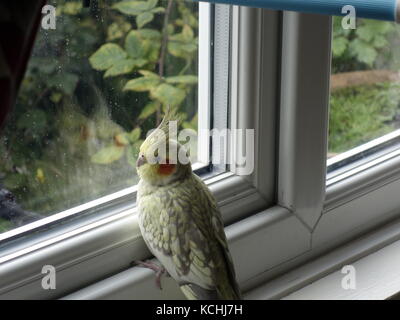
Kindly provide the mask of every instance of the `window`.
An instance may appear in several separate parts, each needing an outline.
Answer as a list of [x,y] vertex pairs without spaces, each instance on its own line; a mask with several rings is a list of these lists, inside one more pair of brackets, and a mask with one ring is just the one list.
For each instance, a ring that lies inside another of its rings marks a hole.
[[[293,290],[293,279],[279,287],[264,283],[399,216],[400,161],[395,128],[388,131],[375,131],[371,136],[345,140],[335,157],[340,165],[334,167],[327,159],[329,136],[329,105],[335,103],[335,91],[330,102],[332,38],[332,18],[325,16],[202,3],[198,8],[198,61],[187,68],[188,61],[177,59],[172,54],[171,61],[180,61],[187,75],[198,75],[198,84],[168,83],[179,88],[186,84],[188,93],[181,108],[191,122],[198,108],[197,127],[255,129],[254,173],[239,177],[235,165],[226,166],[217,174],[205,175],[205,180],[216,197],[223,215],[230,247],[242,290],[254,297],[279,297]],[[131,189],[116,185],[116,192],[82,204],[67,210],[69,219],[60,218],[52,227],[44,225],[40,232],[15,234],[0,246],[0,281],[0,297],[71,298],[163,298],[180,297],[173,287],[159,293],[151,284],[153,279],[129,265],[132,260],[150,257],[139,231],[135,213],[133,180]],[[116,89],[120,80],[130,78],[131,74],[103,78],[109,70],[94,70],[88,59],[88,73],[102,83],[109,79],[117,82],[109,92],[103,88],[95,96],[117,99],[136,94],[147,103],[148,93],[122,93]],[[44,264],[55,265],[58,274],[57,291],[46,292],[40,288],[41,269]],[[365,156],[363,164],[343,161],[350,151],[372,142],[381,149]],[[214,141],[207,145],[199,138],[199,158],[201,162],[217,152]],[[228,140],[228,153],[235,158],[241,156],[241,140]],[[104,22],[111,16],[133,19],[132,26],[136,26],[138,16],[127,17],[116,8],[104,12]],[[129,118],[122,115],[120,126],[130,135],[134,126],[123,125]],[[114,106],[108,110],[115,124],[119,108]],[[152,26],[165,12],[158,8],[154,20],[144,27]],[[125,50],[124,36],[113,41]],[[92,57],[104,43],[98,43],[87,57]],[[34,171],[37,184],[47,176]],[[124,140],[113,136],[110,142],[124,145]],[[185,37],[182,26],[177,23],[176,31]],[[393,92],[382,91],[382,102]],[[161,1],[157,4],[167,10],[169,4]],[[172,12],[177,12],[177,2],[173,1]],[[197,5],[190,2],[191,15]],[[294,286],[303,284],[303,279],[297,279]],[[215,173],[215,166],[203,171]],[[141,77],[140,73],[133,72],[132,77]]]
[[[156,127],[167,105],[178,109],[184,119],[182,126],[196,131],[198,127],[198,43],[199,19],[198,4],[187,1],[171,1],[123,2],[113,1],[101,2],[90,8],[82,8],[82,1],[60,1],[50,3],[55,7],[57,16],[55,29],[39,29],[33,50],[14,110],[0,136],[0,178],[4,208],[0,217],[0,231],[5,239],[9,234],[4,232],[53,215],[57,216],[39,223],[44,224],[78,211],[78,206],[124,190],[133,190],[137,181],[135,165],[139,146],[150,129]],[[197,163],[197,144],[191,147],[192,162]],[[207,150],[204,140],[201,150]],[[202,119],[202,124],[207,124],[208,119]]]
[[356,29],[344,29],[341,24],[341,18],[336,17],[333,23],[333,57],[332,66],[329,135],[329,158],[364,144],[398,129],[400,93],[398,70],[399,66],[397,45],[400,29],[395,23],[362,19],[358,19]]
[[357,29],[342,29],[340,18],[334,18],[333,27],[331,92],[328,152],[328,180],[331,182],[338,178],[363,170],[377,161],[381,161],[383,156],[390,156],[398,147],[399,129],[398,125],[399,99],[398,56],[397,43],[399,35],[399,28],[395,23],[362,19],[357,19]]
[[[74,105],[73,112],[79,107],[80,99],[87,103],[79,113],[84,125],[105,116],[105,123],[121,130],[107,138],[108,143],[97,145],[93,152],[84,154],[86,167],[96,167],[101,173],[95,178],[105,177],[104,193],[90,192],[89,196],[80,190],[77,198],[64,197],[65,203],[59,203],[61,212],[52,211],[50,216],[2,233],[0,247],[0,269],[2,274],[13,273],[0,279],[0,297],[61,297],[109,275],[116,274],[129,267],[132,260],[149,257],[149,253],[141,238],[136,218],[134,178],[127,177],[127,172],[135,174],[127,159],[127,149],[132,144],[129,139],[139,135],[134,124],[136,120],[143,126],[154,127],[157,111],[147,105],[150,100],[179,99],[181,112],[187,117],[184,126],[198,128],[256,128],[269,133],[267,140],[257,137],[254,173],[243,178],[236,174],[235,161],[228,166],[208,166],[209,156],[220,151],[210,141],[199,136],[197,160],[194,164],[218,200],[225,222],[230,225],[274,203],[275,134],[274,129],[277,67],[277,16],[274,12],[269,19],[267,14],[257,10],[234,12],[230,6],[216,6],[177,1],[161,1],[153,8],[154,19],[140,30],[160,27],[170,4],[174,25],[167,27],[168,38],[172,45],[168,46],[165,78],[163,83],[156,75],[141,71],[146,66],[157,71],[157,63],[136,68],[130,73],[111,76],[114,72],[126,72],[126,66],[122,68],[119,61],[111,63],[107,53],[112,50],[111,56],[129,60],[127,45],[135,54],[141,39],[145,42],[143,50],[158,46],[159,42],[141,38],[143,34],[124,29],[119,25],[106,24],[110,19],[127,20],[135,31],[139,16],[125,14],[127,4],[132,5],[135,1],[105,3],[105,7],[80,8],[80,2],[69,2],[60,7],[66,12],[59,17],[60,32],[64,21],[83,23],[86,28],[95,22],[104,37],[109,37],[109,28],[121,35],[117,39],[94,42],[91,51],[80,57],[85,65],[83,79],[78,77],[72,96],[67,102]],[[57,290],[44,292],[40,286],[41,267],[48,264],[54,265],[58,271]],[[174,87],[172,99],[164,92],[141,92],[149,82]],[[255,44],[260,36],[265,37],[270,45],[265,44],[265,55],[258,55],[256,61],[247,48],[256,48]],[[36,185],[46,183],[49,179],[46,167],[35,171],[31,181]],[[235,159],[241,152],[241,141],[233,142],[228,136],[226,150]],[[254,68],[255,64],[272,72],[267,74],[259,70],[256,77],[244,72],[246,64]],[[132,119],[124,112],[133,103],[143,103],[139,109],[135,109]],[[40,32],[39,41],[51,42],[51,30]],[[111,168],[126,170],[116,173],[121,179],[107,177],[105,173]],[[101,99],[103,109],[100,115],[96,114],[97,103],[89,104],[90,99]],[[84,77],[88,78],[103,85],[93,92]],[[59,85],[50,90],[59,90],[57,97],[62,104],[65,94]],[[131,80],[148,76],[142,85],[138,80],[129,83],[129,91],[122,90]],[[54,104],[50,96],[42,95],[40,102]],[[88,138],[87,132],[78,127],[78,138]],[[247,26],[252,20],[257,22],[254,35]],[[70,51],[62,62],[75,58],[75,53]],[[151,113],[149,120],[139,118],[142,112]],[[267,35],[261,27],[263,23],[271,25]],[[255,116],[248,117],[245,110],[250,107]],[[155,32],[143,32],[147,36],[160,36]],[[174,76],[174,67],[183,73]],[[82,84],[87,89],[83,93],[78,89]],[[264,173],[263,179],[259,179],[258,172]],[[86,276],[77,278],[76,271]],[[251,81],[236,81],[248,77]],[[25,285],[19,286],[22,279],[26,280]],[[145,3],[154,5],[155,1],[150,0]],[[81,70],[72,69],[81,76]],[[74,34],[85,35],[83,30]],[[73,162],[68,170],[74,171]],[[63,110],[55,109],[51,115]],[[145,137],[143,129],[139,139]],[[242,19],[246,24],[236,23]],[[64,49],[73,43],[72,39]],[[109,153],[110,149],[119,153]],[[198,40],[198,49],[194,47]],[[190,30],[186,25],[193,25]],[[41,70],[42,64],[35,71]],[[61,121],[52,119],[57,124]],[[261,79],[268,84],[263,85]]]

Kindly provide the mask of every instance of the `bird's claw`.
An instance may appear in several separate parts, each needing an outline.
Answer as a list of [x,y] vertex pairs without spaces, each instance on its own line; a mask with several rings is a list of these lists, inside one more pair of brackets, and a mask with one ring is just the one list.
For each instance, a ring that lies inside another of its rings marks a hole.
[[137,266],[150,269],[154,271],[156,276],[155,283],[158,289],[162,290],[161,282],[161,278],[164,273],[166,276],[170,276],[169,274],[164,267],[160,266],[157,264],[151,261],[134,261],[132,264]]

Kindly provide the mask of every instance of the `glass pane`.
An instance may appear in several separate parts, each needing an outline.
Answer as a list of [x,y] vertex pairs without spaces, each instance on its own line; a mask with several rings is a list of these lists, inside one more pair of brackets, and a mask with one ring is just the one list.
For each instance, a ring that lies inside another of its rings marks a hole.
[[149,130],[155,127],[167,105],[177,108],[184,119],[182,127],[197,129],[198,4],[191,1],[157,0],[120,2],[116,1],[99,1],[90,8],[83,8],[81,1],[56,1],[48,2],[56,8],[56,22],[55,29],[40,28],[15,107],[0,135],[0,233],[136,184],[137,180],[135,164],[139,146]]
[[357,20],[356,29],[343,29],[340,17],[335,17],[334,21],[333,34],[333,57],[332,64],[329,139],[329,158],[359,146],[393,131],[400,127],[400,76],[399,72],[400,66],[400,27],[394,23],[361,19]]

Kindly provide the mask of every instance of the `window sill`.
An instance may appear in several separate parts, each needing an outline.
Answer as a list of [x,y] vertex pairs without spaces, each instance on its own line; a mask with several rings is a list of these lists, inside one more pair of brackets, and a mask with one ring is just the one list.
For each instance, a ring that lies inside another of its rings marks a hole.
[[[269,264],[278,263],[273,255],[254,257],[244,257],[246,250],[240,250],[241,246],[249,246],[249,234],[258,232],[254,229],[257,224],[260,231],[271,233],[278,226],[285,213],[274,208],[275,213],[269,212],[267,217],[263,214],[257,215],[248,221],[246,232],[238,230],[238,226],[233,225],[227,228],[228,237],[241,285],[244,290],[246,299],[329,300],[370,300],[375,299],[380,300],[389,299],[397,295],[400,291],[400,226],[400,220],[391,223],[363,237],[345,245],[317,259],[303,265],[255,289],[246,291],[249,282],[243,278],[255,272],[254,265],[260,269],[268,268],[265,263],[269,257]],[[67,300],[90,299],[184,299],[178,287],[172,279],[163,277],[162,282],[163,290],[158,290],[154,283],[154,273],[146,269],[134,267],[62,298]],[[341,281],[345,275],[340,270],[346,265],[353,265],[356,271],[356,289],[345,290],[341,286]],[[255,239],[260,240],[256,234]]]
[[[244,293],[254,286],[254,279],[273,267],[289,260],[300,252],[306,252],[309,248],[309,237],[304,226],[290,213],[285,208],[275,207],[254,215],[231,225],[226,228],[226,232],[237,275],[241,287]],[[64,297],[64,299],[128,299],[132,300],[139,299],[179,299],[183,297],[178,287],[172,279],[164,277],[162,281],[163,291],[158,290],[155,285],[154,272],[138,267],[133,267],[92,285]],[[264,251],[254,256],[254,251],[247,248],[257,248],[262,242]],[[291,239],[287,237],[284,230],[291,230]],[[275,246],[278,241],[279,247]]]
[[[400,239],[400,220],[387,226],[383,231],[378,231],[354,242],[349,242],[341,248],[314,262],[308,262],[340,245],[370,231],[379,224],[386,223],[399,216],[399,212],[389,206],[383,214],[377,215],[376,211],[361,206],[357,209],[344,207],[332,217],[332,224],[324,223],[312,232],[290,211],[282,207],[277,206],[261,211],[267,205],[254,187],[245,183],[241,177],[227,173],[207,180],[208,184],[218,200],[227,225],[226,232],[242,291],[252,299],[282,298],[336,270],[391,243]],[[61,234],[58,241],[40,243],[41,247],[16,257],[0,265],[0,299],[20,299],[83,298],[112,299],[117,298],[136,299],[177,298],[182,296],[173,283],[165,283],[166,290],[161,292],[155,288],[152,273],[140,268],[128,268],[133,259],[146,259],[150,255],[139,233],[134,207],[100,221],[95,225],[84,226],[84,230],[75,230],[70,233]],[[57,290],[42,290],[41,285],[42,276],[41,269],[46,263],[55,266],[57,273]],[[376,215],[373,225],[362,223],[366,215]],[[340,224],[340,219],[350,216],[358,216],[353,219],[351,224]],[[380,202],[380,196],[375,191],[367,195],[369,199]],[[332,229],[331,224],[343,226]],[[148,291],[143,291],[143,286],[149,287]],[[322,216],[329,218],[331,213]],[[252,211],[257,213],[249,216]]]
[[[252,291],[246,296],[250,299],[273,299],[296,300],[379,300],[391,299],[400,293],[400,219],[386,225],[381,228],[343,246],[313,261],[303,265],[276,279]],[[343,290],[341,283],[346,274],[340,272],[345,265],[351,265],[355,268],[356,276],[356,289]]]
[[316,300],[384,300],[389,299],[400,292],[400,240],[381,249],[350,264],[355,268],[355,281],[356,287],[353,289],[343,289],[341,285],[343,279],[347,273],[342,273],[340,269],[297,291],[284,298],[286,300]]
[[[116,211],[113,215],[68,231],[62,226],[58,229],[51,232],[47,238],[10,253],[0,258],[0,299],[46,299],[59,298],[97,281],[119,273],[127,268],[134,258],[138,260],[149,258],[150,254],[141,238],[134,206],[120,211]],[[242,178],[230,173],[225,173],[206,180],[219,203],[225,223],[229,224],[238,221],[234,226],[241,226],[243,221],[253,221],[256,216],[245,217],[259,211],[266,206],[265,200],[261,197],[256,189],[247,183]],[[55,267],[57,272],[57,290],[43,290],[41,286],[43,276],[41,272],[43,265],[51,265]],[[241,231],[240,227],[237,233]],[[134,202],[134,198],[130,202]]]

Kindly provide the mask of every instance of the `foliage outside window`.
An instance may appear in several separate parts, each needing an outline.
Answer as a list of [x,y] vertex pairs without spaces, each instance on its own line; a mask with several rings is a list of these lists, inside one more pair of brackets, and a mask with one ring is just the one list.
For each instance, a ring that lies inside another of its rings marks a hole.
[[400,65],[400,54],[399,50],[400,36],[400,28],[394,23],[369,20],[357,20],[357,29],[342,29],[341,17],[335,17],[333,31],[333,53],[331,87],[331,96],[329,132],[329,156],[346,151],[392,131],[400,127],[400,79],[399,75]]
[[162,0],[134,1],[100,1],[90,8],[82,8],[82,1],[53,1],[57,14],[56,30],[39,30],[33,52],[21,87],[16,105],[0,135],[0,232],[2,232],[136,184],[137,179],[134,167],[139,146],[148,131],[155,127],[167,105],[176,109],[184,120],[182,126],[197,130],[198,5],[192,1]]

